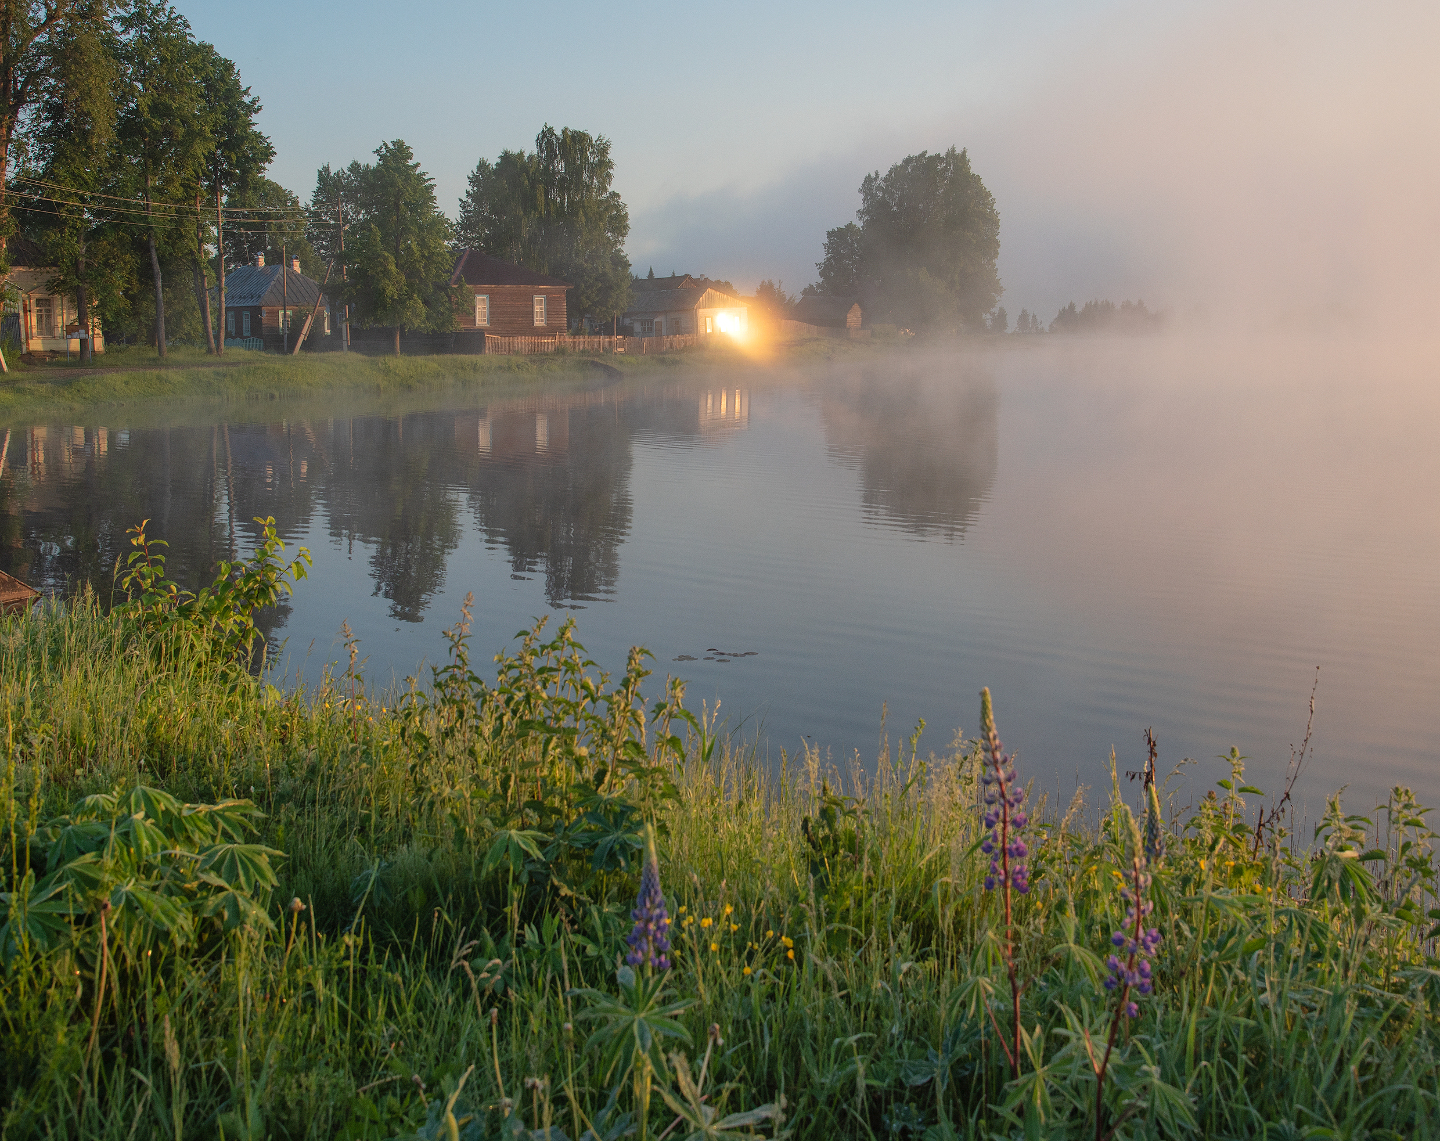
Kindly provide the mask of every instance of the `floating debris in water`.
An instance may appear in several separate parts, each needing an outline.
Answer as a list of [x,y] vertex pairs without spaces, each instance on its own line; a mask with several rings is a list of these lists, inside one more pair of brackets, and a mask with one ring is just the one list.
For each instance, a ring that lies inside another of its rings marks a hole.
[[758,651],[734,652],[721,651],[715,648],[708,648],[705,653],[710,656],[700,659],[688,654],[683,654],[673,659],[675,661],[693,661],[698,660],[723,662],[728,662],[735,659],[758,655]]

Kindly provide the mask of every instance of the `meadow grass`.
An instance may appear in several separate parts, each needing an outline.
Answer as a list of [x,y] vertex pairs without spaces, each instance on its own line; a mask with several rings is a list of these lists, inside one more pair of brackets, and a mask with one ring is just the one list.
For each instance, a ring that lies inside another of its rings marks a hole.
[[[1257,830],[1258,801],[1237,760],[1232,779],[1183,820],[1158,821],[1159,799],[1132,811],[1119,780],[1097,804],[1051,805],[1030,789],[1028,892],[1012,894],[1022,1056],[1006,1059],[1013,1027],[1000,891],[985,891],[989,749],[965,739],[931,753],[917,734],[883,750],[870,771],[829,772],[813,754],[788,757],[773,771],[707,722],[682,715],[674,683],[646,711],[639,654],[621,679],[599,679],[568,628],[535,634],[481,677],[468,661],[464,620],[449,632],[453,656],[428,685],[389,695],[367,694],[357,655],[314,687],[287,695],[83,599],[0,622],[0,681],[8,755],[0,795],[7,929],[0,935],[4,1137],[661,1137],[1004,1137],[1415,1138],[1440,1129],[1432,835],[1404,790],[1367,818],[1332,808],[1310,844],[1272,818]],[[1153,990],[1127,1019],[1104,984],[1114,933],[1126,930],[1126,881],[1143,861],[1158,939]],[[647,829],[653,823],[669,923],[670,970],[623,966]],[[246,842],[187,849],[186,822],[231,799],[263,811]],[[35,886],[55,861],[74,863],[64,903],[43,913]],[[1094,1055],[1115,1027],[1115,1048],[1097,1104]]]
[[449,354],[399,357],[358,353],[307,353],[292,357],[230,347],[219,361],[199,349],[177,345],[163,361],[151,346],[114,347],[95,362],[94,371],[84,372],[62,360],[35,366],[16,365],[0,381],[0,422],[17,422],[41,416],[71,414],[109,405],[156,406],[179,400],[200,404],[345,395],[361,396],[439,391],[596,375],[598,364],[624,375],[644,376],[697,368],[742,367],[757,360],[810,363],[874,351],[868,343],[818,339],[776,346],[759,357],[722,344],[661,354],[558,353],[520,356]]

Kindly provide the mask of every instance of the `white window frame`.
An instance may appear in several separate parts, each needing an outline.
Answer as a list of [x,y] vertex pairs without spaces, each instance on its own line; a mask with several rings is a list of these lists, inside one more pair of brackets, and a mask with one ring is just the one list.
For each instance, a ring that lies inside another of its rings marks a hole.
[[475,325],[479,328],[489,327],[490,323],[490,296],[483,294],[475,294]]
[[227,311],[227,320],[226,322],[228,335],[233,338],[236,333],[236,329],[235,310],[231,309]]
[[328,305],[324,310],[324,331],[323,335],[327,336],[331,335],[331,314]]
[[704,318],[705,326],[705,333],[709,334],[713,333],[713,317],[709,316]]
[[533,295],[532,303],[535,327],[544,327],[547,323],[547,300],[546,295]]
[[242,336],[247,338],[251,336],[251,312],[247,309],[242,311]]

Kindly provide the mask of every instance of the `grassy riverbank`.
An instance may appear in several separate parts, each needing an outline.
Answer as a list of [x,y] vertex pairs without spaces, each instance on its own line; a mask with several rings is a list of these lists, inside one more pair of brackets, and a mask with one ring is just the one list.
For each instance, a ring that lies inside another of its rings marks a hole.
[[292,357],[230,348],[219,361],[198,349],[176,347],[163,362],[151,347],[113,348],[86,371],[62,360],[29,367],[17,364],[0,381],[0,423],[74,413],[112,405],[153,405],[180,400],[202,403],[436,391],[534,380],[655,374],[681,369],[743,366],[759,359],[806,362],[869,349],[866,344],[834,340],[815,340],[779,346],[761,357],[726,345],[656,355],[596,354],[373,356],[357,353],[314,353]]
[[[1159,827],[1125,784],[1090,807],[1030,801],[1028,894],[1014,893],[1014,966],[1022,1031],[1018,1074],[1005,1055],[1015,1031],[1002,891],[985,891],[985,750],[967,741],[934,755],[910,740],[879,758],[876,779],[841,783],[802,756],[771,774],[679,714],[680,693],[643,678],[643,661],[599,687],[567,634],[549,631],[491,669],[467,662],[462,627],[433,692],[376,700],[352,668],[289,697],[239,676],[193,646],[161,642],[83,604],[0,622],[0,674],[8,747],[0,805],[8,925],[0,936],[0,1046],[5,1137],[544,1137],[580,1137],[661,1136],[704,1136],[705,1115],[749,1112],[725,1136],[865,1137],[1416,1137],[1440,1128],[1440,978],[1433,957],[1431,835],[1403,794],[1367,822],[1332,810],[1313,846],[1304,849],[1275,822],[1255,831],[1259,800],[1239,773],[1187,819]],[[671,919],[672,969],[621,977],[648,819],[659,827],[659,875]],[[1149,996],[1103,987],[1137,873],[1158,939]],[[1115,1042],[1098,1105],[1093,1064]]]

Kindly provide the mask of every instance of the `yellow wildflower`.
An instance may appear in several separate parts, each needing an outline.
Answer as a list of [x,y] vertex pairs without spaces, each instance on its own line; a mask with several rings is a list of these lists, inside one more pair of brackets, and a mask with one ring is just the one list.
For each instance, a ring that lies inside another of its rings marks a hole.
[[729,916],[733,911],[733,906],[728,904],[724,908],[724,915]]
[[709,917],[705,917],[700,922],[702,929],[708,929],[712,924],[713,920]]
[[773,930],[767,930],[765,934],[766,938],[771,938],[775,935]]
[[789,960],[793,961],[795,957],[793,949],[791,950],[787,950],[786,955]]
[[792,948],[794,945],[794,941],[787,936],[781,936],[781,943],[787,948]]
[[743,975],[748,976],[752,974],[752,970],[749,966],[745,966],[743,970]]
[[732,933],[739,930],[739,925],[734,923],[730,924],[730,929]]
[[718,943],[712,942],[710,945],[710,950],[713,952],[718,952],[719,948]]

